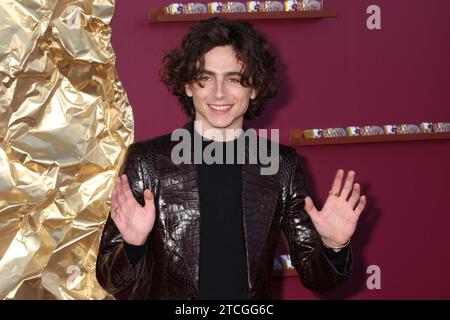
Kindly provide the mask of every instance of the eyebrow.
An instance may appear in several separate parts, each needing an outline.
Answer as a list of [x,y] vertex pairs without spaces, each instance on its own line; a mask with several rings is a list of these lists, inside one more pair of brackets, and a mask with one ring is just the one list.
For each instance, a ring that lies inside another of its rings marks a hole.
[[[225,72],[224,75],[227,76],[235,76],[233,75],[241,76],[241,73],[237,71],[231,71],[229,72]],[[201,73],[211,75],[216,75],[218,74],[212,71],[206,70],[205,70]]]

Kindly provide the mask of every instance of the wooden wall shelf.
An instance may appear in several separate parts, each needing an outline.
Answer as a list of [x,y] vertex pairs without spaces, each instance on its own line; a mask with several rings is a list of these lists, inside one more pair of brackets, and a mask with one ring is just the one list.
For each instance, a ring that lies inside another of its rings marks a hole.
[[328,18],[337,17],[336,10],[322,10],[300,11],[278,12],[259,12],[223,13],[212,14],[208,13],[202,14],[176,14],[172,15],[164,13],[164,8],[161,7],[157,8],[150,8],[148,12],[148,19],[150,23],[170,22],[193,21],[197,21],[207,19],[213,17],[220,17],[229,20],[253,20],[276,19],[295,19],[318,18]]
[[274,276],[272,277],[287,277],[294,276],[298,277],[298,274],[295,269],[289,269],[285,270],[274,270],[272,275]]
[[304,137],[302,129],[295,129],[289,131],[289,137],[290,145],[295,146],[307,146],[324,145],[347,144],[364,143],[387,142],[410,141],[437,140],[441,140],[450,139],[450,132],[434,133],[399,134],[391,135],[360,136],[353,136],[330,138],[319,138],[313,139]]

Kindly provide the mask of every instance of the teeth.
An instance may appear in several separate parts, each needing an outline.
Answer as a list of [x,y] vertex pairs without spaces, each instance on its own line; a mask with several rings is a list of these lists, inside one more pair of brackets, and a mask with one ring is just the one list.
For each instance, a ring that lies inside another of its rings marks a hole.
[[225,110],[230,108],[232,106],[230,105],[209,105],[212,109],[217,110]]

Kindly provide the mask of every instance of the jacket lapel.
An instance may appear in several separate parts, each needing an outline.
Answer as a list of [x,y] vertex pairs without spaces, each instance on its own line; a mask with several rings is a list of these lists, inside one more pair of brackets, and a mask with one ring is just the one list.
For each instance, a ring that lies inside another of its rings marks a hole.
[[242,167],[242,204],[243,214],[244,236],[246,245],[247,263],[247,273],[248,277],[249,293],[252,289],[257,277],[262,275],[259,274],[259,265],[264,254],[264,251],[271,226],[273,215],[276,209],[279,186],[275,175],[261,175],[261,169],[263,166],[258,162],[254,165],[248,159],[257,159],[257,154],[255,150],[251,151],[246,143],[246,160]]

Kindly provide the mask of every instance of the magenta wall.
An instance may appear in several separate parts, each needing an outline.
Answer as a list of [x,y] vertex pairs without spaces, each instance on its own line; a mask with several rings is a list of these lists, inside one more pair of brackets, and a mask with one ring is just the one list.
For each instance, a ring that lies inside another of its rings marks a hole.
[[[282,142],[287,143],[289,128],[343,127],[353,125],[373,125],[450,121],[450,26],[448,20],[450,1],[444,0],[420,1],[414,0],[325,0],[325,7],[337,10],[338,18],[288,21],[253,21],[255,28],[266,35],[279,59],[279,69],[284,80],[280,95],[271,102],[265,114],[259,119],[247,124],[256,128],[279,128]],[[450,140],[437,141],[407,142],[305,147],[298,149],[307,177],[309,189],[319,205],[325,198],[335,171],[339,168],[354,169],[369,199],[367,208],[361,218],[353,239],[354,271],[352,279],[344,285],[324,296],[318,296],[303,288],[297,278],[292,277],[274,280],[274,297],[287,299],[345,298],[350,299],[450,299],[450,211],[448,202],[450,174]],[[159,82],[158,74],[163,53],[177,45],[190,23],[147,24],[147,9],[151,6],[164,6],[171,1],[136,0],[132,1],[117,0],[116,11],[112,22],[113,44],[117,57],[118,72],[134,111],[137,141],[168,132],[184,123],[185,119],[176,101]],[[366,8],[373,3],[381,7],[382,30],[371,30],[366,29]],[[372,264],[381,268],[381,290],[370,290],[366,287],[367,269]]]

